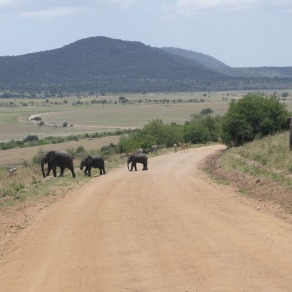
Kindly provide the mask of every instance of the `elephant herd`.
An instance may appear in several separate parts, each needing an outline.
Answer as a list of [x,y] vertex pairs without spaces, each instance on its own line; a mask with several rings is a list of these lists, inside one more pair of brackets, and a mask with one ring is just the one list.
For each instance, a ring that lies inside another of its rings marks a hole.
[[[60,174],[59,176],[63,176],[64,171],[66,168],[70,170],[74,179],[76,176],[74,169],[73,159],[68,152],[64,151],[49,151],[42,156],[41,163],[41,168],[43,177],[49,176],[52,169],[55,178],[57,175],[57,167],[61,168],[60,169]],[[85,167],[84,174],[87,176],[91,176],[91,168],[98,168],[100,175],[106,174],[105,168],[105,164],[104,160],[101,156],[97,155],[89,156],[82,159],[80,163],[80,171]],[[135,153],[137,154],[132,154],[128,157],[127,162],[128,170],[132,171],[134,167],[135,171],[137,171],[136,163],[141,163],[143,166],[143,170],[148,170],[148,156],[144,153]],[[47,170],[45,173],[45,166],[47,163]]]

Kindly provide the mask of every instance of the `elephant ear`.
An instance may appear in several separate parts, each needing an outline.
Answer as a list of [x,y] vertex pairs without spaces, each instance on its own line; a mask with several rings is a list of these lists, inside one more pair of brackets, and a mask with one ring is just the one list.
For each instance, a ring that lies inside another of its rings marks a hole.
[[56,159],[56,152],[54,151],[50,151],[48,154],[48,162],[51,163]]
[[90,156],[88,156],[86,161],[87,165],[92,163],[93,162],[93,158]]

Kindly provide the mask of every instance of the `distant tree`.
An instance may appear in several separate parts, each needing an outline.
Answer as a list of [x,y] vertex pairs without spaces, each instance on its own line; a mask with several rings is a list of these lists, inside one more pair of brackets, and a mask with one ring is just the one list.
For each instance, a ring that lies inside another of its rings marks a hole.
[[106,99],[102,99],[101,102],[103,106],[104,109],[104,105],[108,102],[107,101]]
[[119,102],[123,104],[123,105],[128,101],[124,96],[120,96],[119,98]]
[[288,97],[289,95],[289,93],[287,92],[283,92],[282,95],[282,97]]

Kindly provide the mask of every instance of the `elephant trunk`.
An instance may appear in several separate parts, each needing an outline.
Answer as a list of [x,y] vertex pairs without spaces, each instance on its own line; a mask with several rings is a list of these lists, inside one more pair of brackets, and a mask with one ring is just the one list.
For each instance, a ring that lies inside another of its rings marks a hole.
[[85,165],[86,164],[84,159],[82,159],[80,163],[80,170],[83,170],[83,168]]
[[44,162],[41,163],[41,168],[44,179],[46,177],[44,167]]

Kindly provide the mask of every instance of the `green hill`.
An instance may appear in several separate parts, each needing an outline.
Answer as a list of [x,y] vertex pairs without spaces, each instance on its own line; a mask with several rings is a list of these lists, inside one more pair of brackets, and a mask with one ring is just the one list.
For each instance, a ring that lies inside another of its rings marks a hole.
[[66,91],[71,92],[156,92],[205,91],[218,90],[257,89],[276,86],[278,88],[292,86],[292,78],[278,79],[274,82],[269,78],[264,76],[257,80],[247,74],[238,74],[229,67],[214,58],[204,55],[205,61],[199,59],[191,59],[183,54],[175,54],[162,49],[147,46],[139,42],[125,41],[103,37],[92,37],[77,41],[73,43],[57,49],[17,56],[0,57],[0,90],[26,90],[30,91],[47,90],[54,92]]

